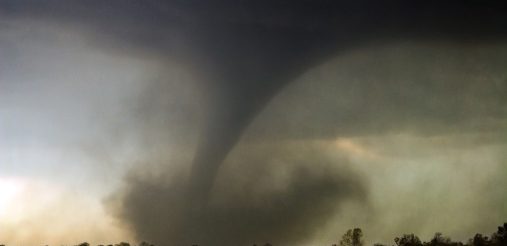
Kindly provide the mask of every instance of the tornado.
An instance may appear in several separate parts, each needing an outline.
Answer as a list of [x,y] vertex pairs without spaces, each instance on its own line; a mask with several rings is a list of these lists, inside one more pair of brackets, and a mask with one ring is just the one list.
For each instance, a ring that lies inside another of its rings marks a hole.
[[64,2],[52,0],[42,1],[2,1],[0,13],[11,18],[44,20],[77,29],[96,40],[99,45],[114,46],[122,52],[137,50],[165,57],[172,57],[208,73],[207,87],[213,95],[193,162],[189,182],[193,194],[192,203],[204,204],[220,166],[249,124],[277,92],[307,70],[337,55],[341,52],[366,45],[411,40],[470,42],[504,40],[507,28],[506,5],[497,1],[391,1],[387,2],[371,1],[242,1],[222,0],[205,2],[195,1],[80,1]]
[[311,68],[337,56],[342,52],[363,46],[411,40],[426,40],[432,42],[486,42],[505,40],[507,22],[500,12],[507,8],[491,1],[486,3],[453,1],[442,3],[432,1],[407,3],[402,1],[394,1],[387,3],[377,3],[373,1],[340,1],[334,2],[320,1],[310,4],[303,1],[287,5],[265,2],[255,3],[246,1],[240,4],[218,5],[226,11],[236,12],[247,11],[247,19],[233,14],[236,20],[232,22],[220,21],[220,26],[213,29],[213,33],[204,32],[197,35],[196,40],[205,40],[205,45],[199,43],[195,45],[214,65],[212,70],[218,75],[212,79],[215,100],[207,118],[192,164],[192,169],[189,180],[191,203],[198,207],[205,206],[220,166],[254,118],[283,87]]
[[[316,36],[305,32],[287,35],[287,30],[279,29],[262,31],[262,40],[253,40],[260,33],[256,30],[245,37],[229,37],[235,41],[228,41],[228,50],[213,59],[222,63],[213,69],[213,74],[219,73],[213,80],[212,98],[211,105],[194,158],[189,181],[191,198],[191,202],[197,206],[205,206],[209,193],[221,164],[238,141],[245,130],[255,117],[281,89],[295,79],[307,69],[313,61],[319,60],[315,52]],[[239,54],[239,58],[228,57],[230,53],[233,57]],[[232,62],[230,63],[220,62],[224,59]],[[309,40],[308,36],[313,36],[313,40]]]
[[[159,1],[155,0],[65,1],[8,0],[0,2],[0,18],[50,22],[84,34],[98,47],[123,53],[141,53],[160,60],[174,59],[205,74],[202,85],[210,94],[207,102],[206,115],[187,179],[183,189],[178,185],[164,185],[148,183],[134,179],[129,181],[131,186],[124,199],[123,219],[132,224],[138,236],[160,242],[181,238],[178,242],[189,243],[196,238],[202,238],[202,243],[208,245],[234,245],[239,242],[244,244],[251,243],[245,239],[260,236],[279,238],[278,243],[301,240],[299,236],[309,235],[302,232],[315,231],[314,223],[309,223],[307,218],[326,219],[333,210],[325,197],[333,197],[332,202],[338,203],[342,198],[357,194],[363,198],[365,192],[359,181],[349,179],[343,174],[330,177],[322,174],[306,177],[303,171],[298,174],[303,184],[295,183],[285,194],[275,194],[287,200],[277,200],[276,205],[293,204],[289,209],[253,209],[234,204],[234,210],[208,208],[211,192],[222,164],[254,119],[278,92],[308,70],[344,52],[369,45],[409,41],[432,42],[504,42],[507,35],[507,5],[498,1],[443,1],[413,0],[378,1],[374,0],[334,1],[321,0],[313,1],[222,0],[214,1]],[[151,200],[162,200],[162,205],[142,203]],[[227,244],[222,244],[230,234],[238,234]],[[164,220],[176,230],[169,232],[166,225],[158,220]],[[310,208],[322,208],[323,213],[313,214]],[[225,227],[224,219],[234,220],[231,227]],[[291,226],[305,223],[309,226],[295,229]],[[183,199],[185,204],[173,205],[174,200]],[[314,204],[304,203],[310,196]],[[201,224],[187,221],[197,219]],[[266,233],[265,228],[273,230]],[[249,227],[250,222],[256,227]]]

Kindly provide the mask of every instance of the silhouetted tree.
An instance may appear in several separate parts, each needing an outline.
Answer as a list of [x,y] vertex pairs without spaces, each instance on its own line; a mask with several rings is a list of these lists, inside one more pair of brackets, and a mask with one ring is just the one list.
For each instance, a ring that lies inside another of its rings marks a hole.
[[421,241],[418,237],[413,234],[406,234],[401,237],[396,237],[394,240],[397,246],[421,246],[423,245]]
[[477,233],[474,237],[474,238],[469,241],[469,245],[478,246],[487,246],[491,245],[489,238],[487,236],[483,236],[482,234]]
[[354,230],[350,229],[343,235],[341,240],[340,242],[340,246],[362,246],[363,244],[362,238],[363,234],[361,229],[359,228],[355,228],[353,229]]
[[453,243],[449,237],[444,237],[441,232],[436,232],[438,233],[435,233],[433,238],[431,239],[429,243],[425,243],[425,245],[438,246],[442,246],[453,245]]
[[498,228],[497,232],[492,235],[492,242],[496,245],[507,245],[507,223],[504,223],[503,226],[498,227]]

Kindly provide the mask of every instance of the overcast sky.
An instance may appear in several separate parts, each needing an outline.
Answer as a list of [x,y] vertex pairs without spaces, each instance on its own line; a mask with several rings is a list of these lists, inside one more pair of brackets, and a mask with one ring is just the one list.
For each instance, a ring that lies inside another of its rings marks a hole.
[[[330,244],[338,242],[345,230],[355,227],[362,227],[367,243],[392,243],[393,238],[404,233],[414,233],[427,241],[437,230],[457,240],[466,240],[478,232],[488,234],[507,219],[507,46],[505,42],[459,42],[440,40],[401,40],[390,42],[376,42],[348,49],[303,73],[276,93],[246,127],[219,170],[210,195],[210,207],[203,228],[193,225],[200,240],[217,240],[206,232],[206,226],[217,227],[216,233],[235,232],[228,243],[258,241]],[[8,17],[0,20],[0,243],[16,245],[94,243],[146,240],[159,241],[166,230],[176,231],[181,219],[173,214],[179,207],[181,177],[188,174],[203,128],[210,116],[210,85],[201,82],[207,71],[194,64],[190,67],[178,57],[153,52],[136,42],[115,45],[116,39],[89,34],[91,28],[75,29],[53,21]],[[255,225],[235,229],[241,223]]]

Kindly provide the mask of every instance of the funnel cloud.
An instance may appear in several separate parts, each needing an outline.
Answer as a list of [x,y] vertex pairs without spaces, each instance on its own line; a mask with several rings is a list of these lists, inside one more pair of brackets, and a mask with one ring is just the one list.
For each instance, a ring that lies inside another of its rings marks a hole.
[[[116,55],[141,58],[157,64],[160,69],[156,83],[142,81],[148,89],[138,95],[137,111],[127,107],[126,114],[133,114],[124,128],[137,133],[141,138],[158,146],[128,172],[122,187],[105,202],[113,215],[132,229],[137,238],[157,243],[221,245],[244,245],[263,240],[281,244],[300,243],[313,238],[319,225],[338,212],[341,205],[351,201],[369,205],[367,182],[346,158],[330,157],[311,146],[285,147],[296,139],[315,138],[330,139],[349,134],[381,134],[396,128],[398,121],[417,126],[415,131],[419,132],[422,127],[403,116],[418,120],[450,119],[444,125],[469,118],[451,114],[472,99],[464,96],[441,111],[443,103],[436,102],[424,104],[425,96],[435,91],[449,96],[460,85],[475,86],[478,82],[457,82],[452,78],[441,83],[452,87],[434,85],[431,76],[421,76],[410,85],[387,79],[357,84],[349,76],[350,81],[339,81],[339,88],[365,99],[354,102],[355,110],[337,112],[335,117],[323,114],[321,126],[286,127],[300,120],[278,121],[276,117],[290,110],[275,108],[257,122],[258,115],[286,88],[316,67],[359,50],[399,43],[442,43],[461,46],[505,43],[507,36],[506,5],[495,1],[262,1],[135,1],[131,0],[93,1],[40,1],[20,0],[0,2],[0,23],[28,23],[36,27],[41,23],[69,33],[78,33],[89,46]],[[168,81],[175,79],[163,67],[172,67],[176,64],[193,77],[187,86],[198,89],[186,94],[191,99],[182,99]],[[172,144],[184,150],[169,157],[157,148]],[[163,124],[178,125],[179,132],[164,139]],[[372,64],[368,64],[364,70],[390,77]],[[341,143],[351,153],[367,153],[359,147]],[[401,106],[407,99],[405,95],[414,95],[418,100],[406,107]],[[497,127],[502,112],[501,108],[490,115]],[[389,92],[381,84],[393,90],[409,88],[388,99]],[[502,97],[505,87],[498,84],[494,100]],[[252,142],[269,145],[269,148],[248,148]],[[465,94],[475,95],[472,88],[460,90]],[[320,110],[307,107],[307,116]],[[334,95],[322,93],[332,104]],[[392,111],[386,110],[388,115],[378,113],[388,105]],[[165,118],[164,110],[177,113]],[[357,93],[378,90],[379,94]],[[304,105],[301,110],[297,115],[305,115]],[[255,122],[254,131],[246,133]],[[482,109],[472,109],[474,115]],[[367,116],[358,118],[359,112]]]

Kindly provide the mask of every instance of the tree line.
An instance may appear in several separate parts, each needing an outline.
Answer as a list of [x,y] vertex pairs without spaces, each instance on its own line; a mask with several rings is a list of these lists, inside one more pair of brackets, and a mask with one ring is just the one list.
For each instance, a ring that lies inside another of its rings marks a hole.
[[[430,241],[424,242],[417,236],[413,234],[405,234],[399,237],[394,237],[394,245],[397,246],[507,246],[507,223],[504,223],[503,226],[499,226],[496,232],[492,233],[490,236],[486,236],[479,233],[475,234],[475,236],[464,243],[451,240],[449,237],[445,237],[442,233],[437,232]],[[362,239],[363,234],[361,228],[349,229],[343,236],[339,244],[341,246],[364,246],[364,243]],[[373,246],[386,246],[390,244],[381,244],[377,243]],[[337,246],[335,243],[333,246]]]
[[[424,242],[417,236],[413,234],[405,234],[399,237],[394,237],[394,244],[390,244],[393,246],[507,246],[507,223],[504,223],[503,226],[499,226],[496,232],[492,233],[490,236],[486,236],[479,233],[476,234],[465,243],[453,241],[448,237],[443,236],[442,233],[437,232],[430,241]],[[360,228],[356,228],[352,229],[349,229],[342,237],[339,243],[339,246],[364,246],[363,233]],[[117,244],[99,245],[97,246],[135,246],[126,242],[122,242]],[[142,242],[137,246],[154,246],[154,245],[146,242]],[[73,246],[90,246],[90,244],[86,242]],[[388,246],[389,244],[381,244],[377,243],[373,246]],[[274,246],[269,243],[258,245],[260,246]],[[338,246],[337,244],[332,244],[332,246]],[[253,244],[253,246],[258,246],[257,244]],[[200,246],[198,245],[190,245],[193,246]],[[7,246],[2,244],[0,246]]]

